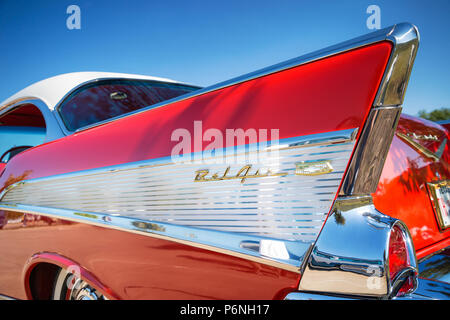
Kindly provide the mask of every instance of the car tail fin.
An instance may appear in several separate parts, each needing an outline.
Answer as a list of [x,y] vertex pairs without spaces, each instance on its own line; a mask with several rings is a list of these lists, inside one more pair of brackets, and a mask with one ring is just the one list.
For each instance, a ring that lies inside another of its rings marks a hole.
[[[297,270],[309,246],[315,242],[337,197],[369,196],[375,190],[401,110],[401,105],[418,44],[417,28],[409,24],[400,24],[357,39],[239,77],[148,108],[114,121],[95,130],[80,131],[69,139],[62,139],[32,152],[50,154],[62,146],[68,150],[81,145],[84,150],[103,150],[109,146],[107,153],[87,152],[74,161],[71,153],[63,154],[55,160],[48,156],[33,169],[34,177],[50,172],[54,161],[58,161],[58,170],[71,174],[22,181],[5,189],[0,196],[2,209],[21,210],[20,205],[26,204],[28,212],[46,212],[51,208],[62,210],[66,219],[84,220],[120,228],[221,249],[221,252],[250,256],[266,263],[278,262]],[[81,165],[95,163],[97,168],[85,169]],[[102,139],[91,139],[101,131]],[[91,190],[96,190],[94,201]],[[15,162],[20,163],[19,155]]]

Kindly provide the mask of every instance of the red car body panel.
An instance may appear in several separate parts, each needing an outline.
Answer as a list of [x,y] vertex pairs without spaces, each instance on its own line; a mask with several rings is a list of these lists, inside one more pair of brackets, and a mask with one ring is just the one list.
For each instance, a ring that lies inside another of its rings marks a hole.
[[[0,179],[0,191],[5,187],[20,180],[47,176],[125,163],[170,156],[171,151],[178,141],[171,141],[172,132],[178,128],[186,128],[194,137],[193,122],[202,119],[203,129],[215,128],[224,132],[228,128],[280,129],[278,138],[282,139],[317,133],[361,127],[373,101],[391,50],[391,45],[386,41],[301,66],[194,97],[159,108],[152,109],[145,112],[129,116],[101,126],[86,130],[26,151],[15,157],[7,167]],[[201,151],[208,143],[198,146],[192,143],[192,152]]]
[[[23,180],[170,156],[173,148],[178,142],[171,139],[172,133],[176,128],[185,128],[194,136],[193,122],[202,120],[203,131],[214,128],[224,132],[228,128],[279,129],[280,139],[339,130],[362,128],[374,100],[392,49],[390,42],[380,42],[279,72],[254,79],[122,118],[24,151],[9,162],[0,178],[0,191],[12,184]],[[288,292],[297,290],[301,274],[215,251],[133,233],[80,223],[51,219],[29,214],[20,223],[14,222],[13,213],[3,211],[3,228],[0,232],[0,293],[20,299],[30,298],[29,277],[31,271],[38,263],[47,262],[63,267],[75,264],[80,267],[83,278],[112,299],[282,299]],[[436,250],[448,246],[450,233],[439,229],[426,185],[438,176],[443,180],[450,179],[449,168],[448,142],[440,161],[429,159],[398,136],[394,136],[377,191],[373,196],[376,208],[386,214],[404,221],[410,229],[419,259]],[[401,116],[397,133],[435,134],[440,141],[419,142],[434,153],[449,134],[443,127],[408,116]],[[192,152],[202,151],[208,143],[192,141]]]
[[[440,230],[438,223],[427,187],[428,182],[450,179],[448,130],[430,121],[405,115],[401,116],[388,156],[386,160],[377,191],[373,196],[376,208],[386,214],[404,221],[407,225],[412,235],[418,258],[422,258],[432,251],[449,246],[450,228],[444,231]],[[436,161],[425,154],[403,139],[399,135],[409,133],[419,135],[435,135],[439,140],[417,140],[416,142],[432,152],[436,152],[442,142],[446,144],[440,160]],[[432,245],[433,250],[426,249]]]
[[[280,139],[323,132],[362,127],[374,99],[392,48],[389,42],[380,42],[277,73],[265,76],[120,119],[28,150],[16,156],[7,166],[0,179],[1,189],[22,180],[168,156],[176,142],[171,141],[171,134],[175,128],[186,128],[193,134],[193,120],[203,120],[203,129],[216,128],[225,132],[226,128],[280,129]],[[264,299],[283,298],[287,292],[297,288],[300,274],[221,253],[137,234],[78,223],[63,223],[58,219],[52,226],[35,216],[33,222],[15,227],[7,224],[0,234],[0,270],[0,293],[19,298],[29,298],[28,277],[34,261],[54,260],[54,264],[61,265],[61,260],[68,259],[78,264],[91,279],[100,279],[96,286],[101,286],[108,297],[127,299]],[[193,144],[192,151],[202,151],[205,146]]]
[[[85,270],[82,276],[110,298],[131,299],[266,299],[281,298],[285,290],[294,290],[298,284],[299,274],[216,252],[146,236],[79,223],[64,223],[57,221],[51,225],[38,220],[25,226],[19,225],[1,231],[0,251],[9,253],[0,260],[2,272],[0,276],[0,289],[2,293],[20,299],[30,298],[27,280],[27,276],[36,262],[49,262],[59,266],[76,265]],[[44,249],[48,254],[39,254]],[[71,262],[63,262],[70,257]]]

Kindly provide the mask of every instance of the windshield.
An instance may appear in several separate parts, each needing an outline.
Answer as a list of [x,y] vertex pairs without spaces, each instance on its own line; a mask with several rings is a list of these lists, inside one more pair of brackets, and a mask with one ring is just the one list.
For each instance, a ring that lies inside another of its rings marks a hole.
[[193,87],[179,84],[167,83],[153,81],[131,80],[116,80],[104,80],[95,82],[82,87],[76,90],[65,99],[59,108],[60,115],[67,128],[71,131],[128,113],[135,111],[140,109],[199,89],[198,87]]

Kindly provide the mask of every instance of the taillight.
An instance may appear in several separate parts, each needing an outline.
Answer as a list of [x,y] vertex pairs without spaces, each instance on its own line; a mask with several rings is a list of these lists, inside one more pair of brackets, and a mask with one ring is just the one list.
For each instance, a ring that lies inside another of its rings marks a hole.
[[414,256],[412,258],[410,239],[409,235],[407,234],[406,227],[400,227],[400,225],[394,225],[391,230],[389,242],[389,273],[392,290],[392,297],[401,296],[410,292],[415,288],[417,273],[414,267],[415,264],[413,260]]
[[396,296],[402,296],[411,292],[415,287],[415,281],[413,276],[409,276],[405,281],[397,293]]
[[376,210],[369,197],[365,198],[354,198],[338,199],[319,236],[311,250],[306,261],[302,266],[302,274],[298,290],[305,292],[324,292],[342,295],[384,298],[394,298],[412,293],[417,285],[417,263],[415,251],[411,237],[407,227],[402,221],[385,215]]
[[406,241],[402,230],[398,226],[394,226],[391,232],[389,244],[389,267],[390,279],[395,279],[396,275],[401,271],[409,266],[409,259]]

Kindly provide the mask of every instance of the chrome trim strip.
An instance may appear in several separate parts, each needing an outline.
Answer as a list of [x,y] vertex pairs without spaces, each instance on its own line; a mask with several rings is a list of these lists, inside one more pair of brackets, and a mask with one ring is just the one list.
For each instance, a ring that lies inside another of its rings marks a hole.
[[443,161],[441,158],[445,149],[445,147],[447,143],[447,138],[444,138],[437,150],[437,153],[433,152],[424,146],[419,143],[415,141],[409,136],[400,132],[396,132],[396,135],[402,140],[408,144],[413,148],[426,157],[434,161],[434,162]]
[[[41,215],[53,218],[71,221],[108,228],[175,242],[195,247],[213,251],[249,260],[287,270],[293,272],[299,272],[299,265],[309,245],[301,242],[291,241],[282,241],[273,239],[213,230],[195,228],[176,225],[155,221],[151,221],[111,215],[94,212],[84,212],[55,208],[41,207],[26,205],[3,203],[0,204],[2,210],[31,214]],[[257,250],[264,241],[274,243],[277,247],[281,247],[288,253],[288,257],[284,259],[275,258],[261,253]],[[244,245],[246,243],[252,243],[256,246],[250,249]]]
[[376,191],[384,165],[400,116],[402,110],[401,106],[391,108],[373,108],[370,113],[358,141],[357,146],[345,176],[340,192],[340,196],[358,196],[371,194]]
[[17,299],[4,295],[0,294],[0,301],[12,300],[13,301],[17,300]]
[[333,295],[325,293],[301,292],[291,292],[283,299],[286,300],[302,300],[300,301],[307,300],[354,300],[359,299],[351,296]]
[[419,33],[417,29],[414,25],[407,23],[401,23],[394,26],[394,28],[387,34],[387,40],[391,41],[394,45],[394,49],[391,55],[385,74],[374,102],[374,106],[378,107],[385,106],[397,106],[402,104],[416,55],[420,39]]
[[[392,298],[393,300],[397,301],[409,300],[407,301],[422,300],[450,300],[450,284],[443,282],[419,278],[417,288],[414,292],[401,297]],[[374,297],[350,295],[334,295],[330,293],[318,292],[291,292],[283,299],[288,300],[356,300],[381,299],[378,297]]]
[[436,121],[436,123],[442,126],[448,124],[450,124],[450,120],[442,120],[440,121]]
[[[143,108],[134,112],[83,127],[74,132],[78,132],[105,124],[115,120],[127,117],[153,109],[201,95],[227,87],[295,67],[334,55],[362,47],[368,45],[383,41],[390,41],[395,45],[402,44],[402,47],[407,47],[410,42],[403,43],[404,39],[403,34],[409,28],[416,28],[408,23],[401,23],[396,25],[385,28],[326,48],[304,55],[252,72],[193,92],[182,96]],[[390,75],[386,74],[380,91],[377,106],[381,103],[396,101],[391,95],[400,96],[394,89],[405,90],[407,85],[403,82],[400,82],[401,85],[391,85],[392,79]],[[401,66],[397,67],[398,65],[392,60],[396,57],[392,56],[390,65],[390,72],[397,72],[402,70]],[[404,61],[405,54],[401,54],[401,62]],[[413,37],[413,33],[409,31],[412,34],[408,37]],[[399,94],[403,98],[403,92]],[[60,105],[61,101],[57,104]]]
[[[303,291],[326,292],[388,298],[394,297],[406,279],[412,275],[417,287],[417,261],[410,234],[406,225],[377,211],[373,205],[370,194],[376,191],[381,173],[399,120],[406,88],[417,51],[419,40],[419,35],[416,27],[410,24],[397,24],[389,33],[386,40],[391,41],[394,46],[374,103],[359,137],[356,148],[342,184],[340,194],[307,260],[304,264],[299,289]],[[389,269],[388,258],[390,233],[394,225],[398,225],[407,239],[409,254],[413,259],[412,266],[393,279],[389,279]]]
[[[242,153],[261,152],[261,145],[265,146],[263,151],[284,150],[293,148],[310,147],[348,143],[354,141],[358,132],[358,128],[350,129],[315,134],[283,139],[275,142],[268,140],[266,145],[257,143],[227,148],[223,148],[223,155],[230,154],[231,152]],[[106,171],[113,172],[117,172],[126,170],[146,168],[165,165],[173,165],[172,158],[169,156],[166,157],[151,159],[98,168],[72,172],[37,178],[17,182],[7,187],[0,192],[0,200],[12,189],[24,183],[30,183],[50,181],[59,178],[67,178],[79,176],[81,174],[88,174],[90,175],[102,173]],[[203,152],[193,152],[181,160],[188,162],[197,159],[202,159]]]
[[401,112],[401,108],[414,61],[416,56],[419,42],[419,34],[416,26],[406,23],[402,23],[394,26],[385,39],[391,41],[394,46],[374,103],[362,132],[347,172],[340,192],[340,196],[349,196],[366,195],[376,192],[379,180],[398,122]]
[[[0,194],[0,209],[38,214],[158,237],[195,246],[204,246],[208,249],[244,257],[268,264],[276,263],[278,267],[297,272],[307,249],[315,239],[331,207],[354,145],[357,129],[346,130],[285,139],[262,146],[257,144],[242,146],[230,156],[245,155],[255,151],[264,154],[274,154],[274,158],[268,158],[268,164],[276,164],[276,169],[289,175],[248,179],[243,183],[237,180],[198,182],[194,180],[195,169],[206,164],[197,163],[191,153],[186,161],[172,163],[168,157],[20,181],[4,189]],[[333,165],[334,171],[319,176],[305,177],[295,175],[295,163],[306,159],[328,159]],[[207,166],[222,169],[229,164],[217,164]]]
[[[200,182],[195,178],[199,170],[205,169],[205,164],[181,163],[133,167],[125,170],[119,165],[113,170],[107,169],[94,172],[86,171],[68,176],[59,176],[45,180],[26,180],[7,190],[2,198],[2,202],[102,213],[202,228],[259,235],[278,239],[297,240],[308,242],[314,241],[331,207],[354,145],[353,142],[328,146],[286,149],[280,152],[278,157],[274,157],[270,154],[263,162],[256,164],[252,172],[260,172],[272,171],[274,175],[255,177],[245,175],[246,179],[234,179]],[[335,171],[319,176],[302,177],[295,175],[295,163],[304,159],[324,159],[331,158]],[[211,174],[217,172],[221,175],[230,168],[230,175],[235,175],[243,165],[227,164],[207,164]]]

